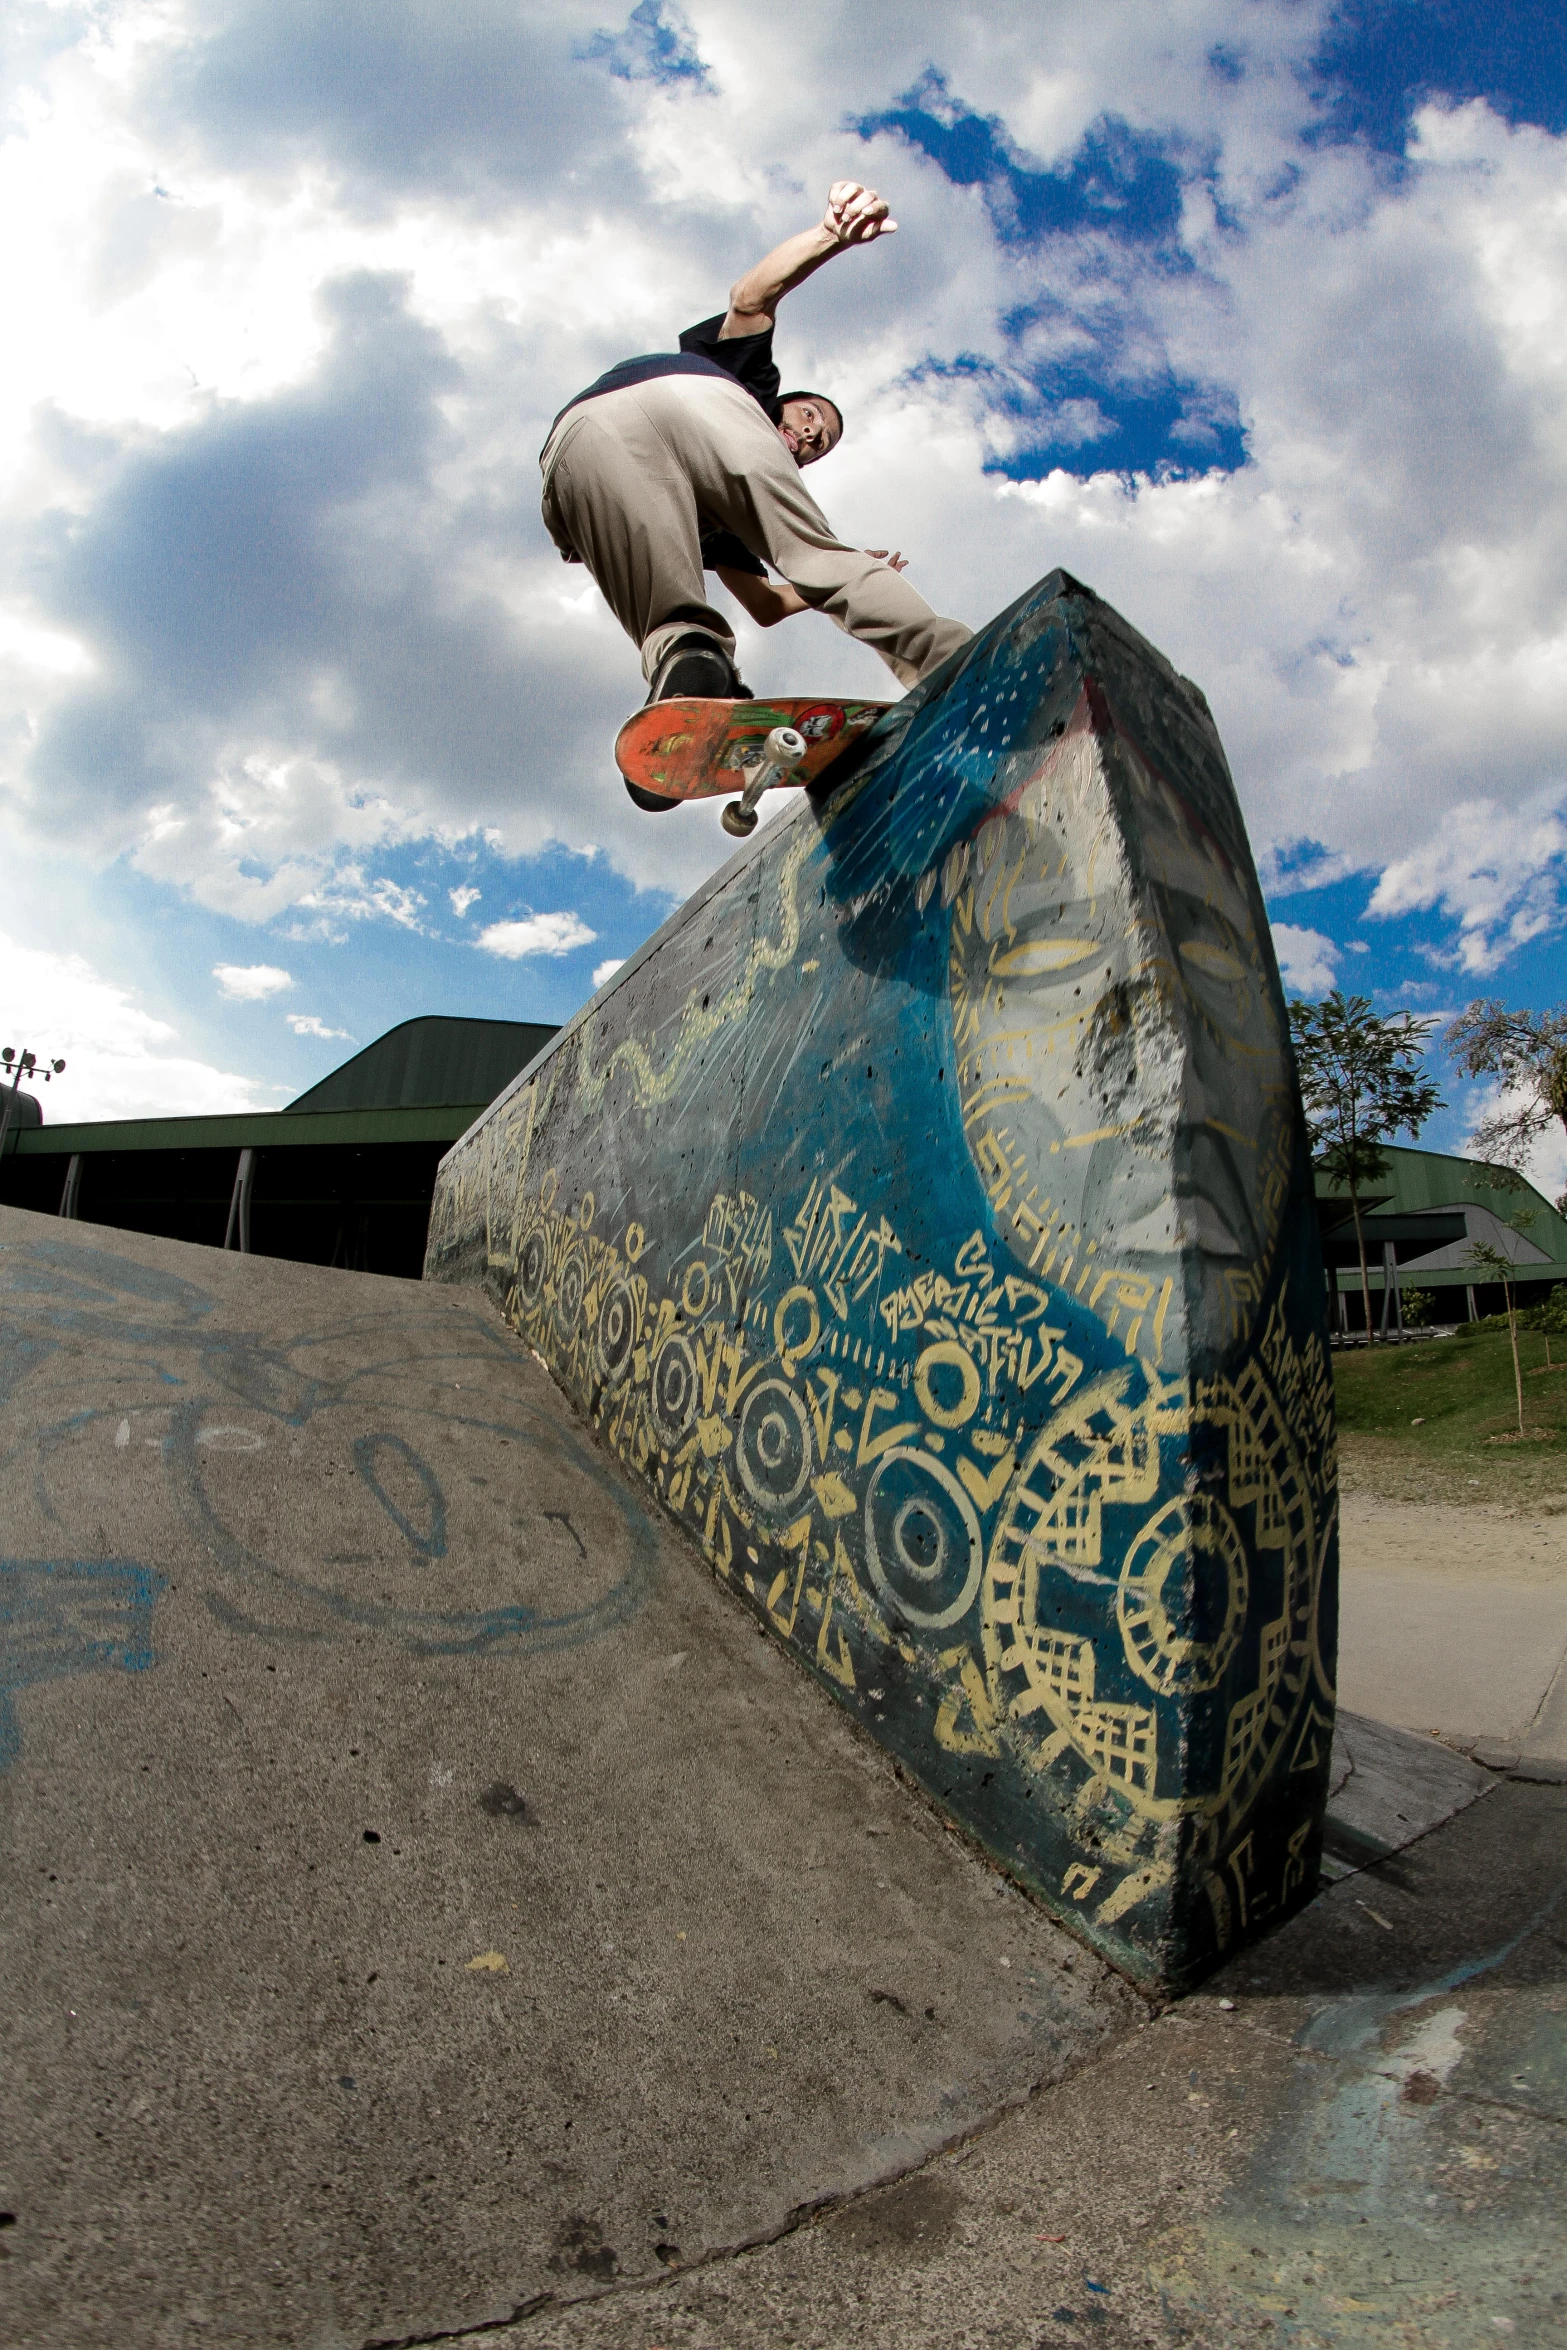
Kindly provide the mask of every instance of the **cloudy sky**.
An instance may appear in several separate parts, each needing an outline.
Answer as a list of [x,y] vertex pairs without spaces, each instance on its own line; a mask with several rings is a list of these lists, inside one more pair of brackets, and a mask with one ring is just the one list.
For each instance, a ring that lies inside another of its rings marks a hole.
[[[811,484],[846,537],[904,548],[930,601],[978,626],[1057,563],[1089,580],[1206,689],[1232,759],[1291,982],[1444,1015],[1481,992],[1535,1005],[1560,999],[1567,820],[1567,40],[1560,0],[912,0],[676,1],[390,0],[9,0],[3,47],[4,553],[0,558],[0,1039],[67,1054],[52,1116],[278,1105],[396,1020],[426,1010],[561,1020],[725,854],[712,811],[639,818],[612,771],[613,727],[642,696],[636,659],[581,571],[561,566],[537,518],[537,452],[556,408],[615,358],[668,346],[770,242],[815,218],[832,177],[871,180],[894,200],[898,237],[834,263],[783,311],[783,372],[840,392],[851,430]],[[740,625],[745,673],[762,691],[896,692],[872,656],[811,615],[763,637]],[[1474,1106],[1459,1090],[1434,1139],[1456,1146]]]

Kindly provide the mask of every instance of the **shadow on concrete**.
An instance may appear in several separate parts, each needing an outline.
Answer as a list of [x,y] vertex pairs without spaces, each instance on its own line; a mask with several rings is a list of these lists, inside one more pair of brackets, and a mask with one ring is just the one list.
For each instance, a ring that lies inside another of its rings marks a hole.
[[1498,1780],[1491,1790],[1429,1835],[1331,1887],[1295,1922],[1235,1961],[1207,1986],[1210,1993],[1235,1989],[1303,2000],[1371,1992],[1415,2000],[1482,1984],[1492,1989],[1567,1981],[1567,1788]]

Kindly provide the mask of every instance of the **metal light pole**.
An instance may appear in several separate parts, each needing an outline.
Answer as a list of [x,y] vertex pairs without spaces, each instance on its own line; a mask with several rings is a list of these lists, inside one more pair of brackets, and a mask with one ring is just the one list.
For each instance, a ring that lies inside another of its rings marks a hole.
[[2,1159],[23,1075],[38,1076],[46,1083],[65,1070],[65,1061],[59,1058],[40,1064],[34,1051],[9,1045],[0,1050],[0,1085],[9,1074],[11,1082],[0,1119],[0,1157]]

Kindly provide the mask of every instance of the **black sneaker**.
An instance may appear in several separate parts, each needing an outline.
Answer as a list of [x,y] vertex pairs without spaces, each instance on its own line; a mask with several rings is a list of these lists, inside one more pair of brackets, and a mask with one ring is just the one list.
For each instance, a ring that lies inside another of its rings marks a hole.
[[751,699],[750,693],[719,641],[704,631],[691,631],[673,641],[657,667],[647,699],[649,703],[677,698]]
[[[647,699],[648,703],[678,698],[752,699],[751,692],[718,642],[706,632],[693,631],[675,640],[657,666]],[[648,812],[661,812],[681,804],[677,798],[656,794],[623,778],[628,795],[636,806]]]

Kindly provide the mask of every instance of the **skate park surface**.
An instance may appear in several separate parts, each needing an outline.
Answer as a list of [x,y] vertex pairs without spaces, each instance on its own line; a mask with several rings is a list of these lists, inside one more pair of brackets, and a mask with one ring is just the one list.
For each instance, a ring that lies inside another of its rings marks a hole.
[[0,1776],[7,2004],[0,2134],[0,2340],[21,2345],[359,2345],[469,2340],[524,2346],[958,2345],[1558,2342],[1567,2316],[1559,2185],[1567,2095],[1567,1520],[1346,1504],[1342,1697],[1323,1893],[1175,2005],[1144,1999],[972,1851],[724,1590],[600,1448],[481,1294],[237,1256],[0,1210],[0,1380],[8,1519],[0,1579]]

